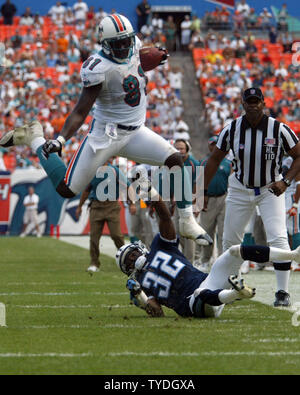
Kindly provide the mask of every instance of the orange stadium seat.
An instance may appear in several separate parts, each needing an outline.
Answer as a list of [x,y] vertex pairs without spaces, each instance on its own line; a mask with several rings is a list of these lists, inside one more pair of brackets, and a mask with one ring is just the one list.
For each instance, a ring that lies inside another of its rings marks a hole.
[[265,101],[266,107],[271,108],[272,108],[274,104],[274,100],[273,99],[269,97],[265,97]]

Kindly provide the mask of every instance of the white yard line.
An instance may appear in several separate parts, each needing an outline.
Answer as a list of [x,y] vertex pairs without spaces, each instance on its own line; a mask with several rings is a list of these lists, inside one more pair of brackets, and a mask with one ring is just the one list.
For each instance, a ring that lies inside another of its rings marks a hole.
[[258,358],[256,357],[296,357],[300,356],[300,351],[266,352],[245,351],[237,352],[217,352],[219,351],[201,352],[200,353],[194,352],[179,353],[169,352],[159,352],[143,353],[126,351],[122,352],[104,354],[90,353],[91,352],[75,354],[77,353],[6,353],[0,353],[0,359],[3,358],[69,358],[106,357],[114,358],[125,357],[157,357],[168,358],[173,357],[188,358],[195,357],[193,358],[206,357],[238,357],[245,356]]
[[267,357],[290,356],[300,356],[300,351],[274,352],[258,352],[252,351],[246,352],[248,351],[232,352],[220,352],[216,351],[204,352],[196,353],[198,352],[177,353],[169,352],[161,352],[139,353],[128,351],[129,352],[124,351],[126,352],[112,353],[107,354],[111,357],[119,357],[123,356],[128,357],[132,356],[135,357],[220,357],[225,356],[232,357],[239,356],[237,357],[244,356],[252,356],[256,357],[260,356],[263,357],[267,356]]

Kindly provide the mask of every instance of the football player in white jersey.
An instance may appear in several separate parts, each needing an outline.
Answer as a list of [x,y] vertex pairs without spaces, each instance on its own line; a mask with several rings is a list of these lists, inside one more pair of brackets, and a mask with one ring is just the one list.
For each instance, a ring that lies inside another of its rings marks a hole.
[[[146,112],[146,91],[147,79],[140,64],[139,51],[141,44],[135,34],[129,19],[116,13],[103,18],[98,28],[99,38],[102,49],[98,54],[94,54],[83,63],[81,70],[81,75],[83,87],[78,101],[65,123],[57,140],[45,140],[41,125],[36,121],[7,133],[0,141],[0,146],[29,145],[37,154],[41,163],[59,194],[66,198],[70,198],[82,192],[94,177],[98,168],[106,162],[111,156],[121,156],[137,162],[160,166],[164,165],[173,171],[174,167],[179,166],[174,176],[184,180],[184,184],[189,182],[189,176],[184,166],[179,152],[163,138],[145,126]],[[192,188],[184,188],[184,193],[173,190],[178,207],[180,216],[180,232],[182,236],[193,239],[197,244],[206,245],[213,243],[211,239],[196,221],[192,211],[192,196],[186,196],[186,191]],[[70,139],[82,125],[95,103],[94,117],[90,130],[72,159],[67,169],[57,153],[61,153],[62,147],[66,140]],[[168,57],[165,51],[164,61]]]

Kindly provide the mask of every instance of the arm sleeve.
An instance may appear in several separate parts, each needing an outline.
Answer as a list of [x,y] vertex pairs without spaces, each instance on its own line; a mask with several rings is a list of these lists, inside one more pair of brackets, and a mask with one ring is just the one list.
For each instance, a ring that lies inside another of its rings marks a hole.
[[230,149],[230,135],[229,130],[230,132],[231,123],[227,125],[226,126],[221,132],[219,136],[218,141],[216,145],[220,150],[224,152],[228,152]]
[[295,147],[299,140],[295,133],[286,125],[285,124],[281,124],[280,131],[280,136],[283,147],[285,152],[288,153],[291,149]]

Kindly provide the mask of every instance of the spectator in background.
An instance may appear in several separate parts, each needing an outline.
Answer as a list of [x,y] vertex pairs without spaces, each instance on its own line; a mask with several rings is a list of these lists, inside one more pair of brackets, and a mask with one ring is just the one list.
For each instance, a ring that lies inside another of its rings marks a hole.
[[16,34],[11,37],[12,46],[14,49],[19,48],[20,48],[23,40],[22,39],[22,35],[21,37],[19,29],[16,29],[15,33]]
[[33,59],[35,63],[35,66],[40,67],[45,67],[46,65],[46,56],[45,51],[42,46],[42,44],[43,43],[39,42],[36,44],[37,48],[33,53]]
[[253,8],[251,8],[247,19],[247,23],[246,24],[248,29],[257,29],[259,27],[258,20],[258,16],[255,12],[255,9]]
[[34,21],[33,14],[32,15],[30,7],[26,7],[25,12],[20,19],[20,20],[19,24],[25,26],[32,26]]
[[292,35],[287,31],[281,35],[280,41],[283,47],[283,51],[284,53],[288,52],[292,52],[292,48],[293,42],[294,41]]
[[191,51],[195,48],[204,48],[205,46],[205,41],[201,34],[200,30],[197,30],[193,32],[191,37],[191,41],[189,46],[189,50]]
[[278,19],[277,26],[279,31],[288,31],[288,14],[287,5],[288,4],[284,3],[277,17]]
[[240,30],[244,30],[245,28],[245,18],[242,12],[236,10],[232,18],[233,22],[233,27],[235,31]]
[[65,36],[64,30],[60,30],[62,31],[59,31],[57,40],[56,41],[57,48],[57,52],[60,53],[66,54],[67,51],[69,46],[69,42],[67,38]]
[[48,14],[54,22],[58,19],[64,19],[64,17],[66,10],[65,6],[62,5],[60,1],[57,1],[55,5],[54,5],[49,9]]
[[185,15],[184,19],[181,24],[180,26],[181,28],[181,47],[183,51],[188,51],[188,47],[190,42],[191,36],[191,23],[190,17],[189,15]]
[[169,52],[174,52],[172,51],[176,50],[176,38],[177,30],[176,25],[174,22],[173,16],[171,15],[169,15],[164,25],[164,32],[166,39],[166,47]]
[[174,91],[177,97],[180,99],[182,86],[183,74],[180,68],[178,67],[174,67],[172,68],[171,68],[168,75],[170,86]]
[[138,4],[136,8],[136,12],[138,17],[138,32],[140,32],[142,27],[142,26],[147,25],[149,14],[150,16],[151,11],[151,7],[147,0],[143,0],[142,2]]
[[275,27],[274,26],[270,28],[269,35],[269,42],[272,44],[278,43],[277,42],[278,33]]
[[230,28],[229,22],[230,14],[230,13],[226,6],[222,6],[220,13],[220,29],[222,30],[226,30]]
[[200,32],[201,30],[201,21],[199,17],[195,14],[192,17],[192,22],[190,27],[192,35],[195,32]]
[[160,18],[158,14],[154,14],[151,20],[151,24],[153,31],[154,35],[158,33],[162,33],[163,29],[164,22],[162,18]]
[[206,44],[208,48],[209,49],[213,52],[216,52],[218,48],[218,42],[216,34],[215,34],[211,31],[210,31],[207,36],[206,39]]
[[3,21],[4,25],[12,25],[13,23],[13,18],[17,11],[17,10],[16,6],[12,3],[11,4],[11,0],[6,0],[6,2],[2,5],[1,10],[1,14],[2,14],[4,19]]
[[246,0],[241,0],[241,2],[237,4],[236,10],[243,16],[245,22],[247,22],[248,17],[250,13],[250,7],[246,2]]
[[190,139],[189,128],[187,124],[182,118],[181,116],[178,116],[171,126],[172,130],[174,131],[173,138],[175,140],[179,139],[189,141]]
[[30,231],[29,225],[34,225],[35,228],[37,233],[37,237],[41,238],[41,234],[38,222],[38,211],[39,197],[35,192],[34,188],[29,186],[28,190],[28,194],[24,199],[23,205],[25,206],[25,212],[23,221],[24,225],[23,226],[23,230],[20,236],[21,237],[26,237],[29,233],[29,229]]
[[73,10],[76,23],[85,23],[87,17],[88,7],[86,3],[80,0],[76,0],[78,1],[73,5]]
[[98,23],[100,23],[102,19],[108,15],[101,6],[100,8],[99,6],[98,12],[96,12],[95,16],[97,24]]
[[69,25],[73,25],[75,22],[75,17],[71,8],[68,8],[65,13],[64,16],[64,20],[65,24]]
[[261,24],[262,30],[270,30],[271,26],[271,23],[272,15],[268,10],[267,8],[263,8],[263,12],[260,15],[261,20]]

